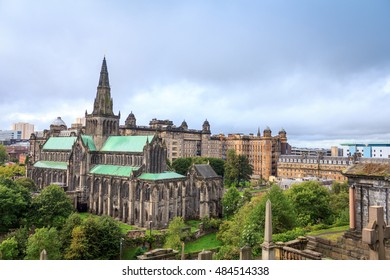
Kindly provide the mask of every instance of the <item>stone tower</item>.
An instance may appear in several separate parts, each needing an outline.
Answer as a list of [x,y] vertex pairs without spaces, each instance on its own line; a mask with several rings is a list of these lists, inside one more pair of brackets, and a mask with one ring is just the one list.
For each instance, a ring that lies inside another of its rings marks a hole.
[[111,97],[110,90],[109,80],[106,61],[105,57],[104,57],[101,69],[98,87],[97,88],[97,94],[94,102],[94,106],[92,114],[86,114],[86,135],[92,135],[97,149],[100,150],[107,138],[112,135],[119,135],[119,125],[120,115],[114,115],[113,110],[113,101]]

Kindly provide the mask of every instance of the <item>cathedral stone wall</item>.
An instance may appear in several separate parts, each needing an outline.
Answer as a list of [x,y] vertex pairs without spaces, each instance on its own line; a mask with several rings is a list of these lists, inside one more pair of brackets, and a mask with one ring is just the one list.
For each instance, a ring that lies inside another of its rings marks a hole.
[[[27,174],[41,189],[51,184],[59,184],[69,195],[78,209],[101,215],[107,215],[124,222],[142,227],[165,228],[175,216],[181,216],[187,219],[195,219],[207,216],[216,217],[222,214],[221,200],[223,193],[223,185],[222,178],[216,175],[210,166],[194,166],[187,177],[168,170],[166,161],[169,149],[176,149],[176,145],[168,146],[156,131],[159,127],[173,125],[168,121],[153,120],[153,130],[146,130],[142,133],[133,133],[129,130],[119,131],[120,114],[114,115],[106,61],[104,58],[101,70],[97,92],[92,113],[85,112],[86,127],[75,133],[62,133],[61,129],[66,129],[66,124],[58,117],[43,135],[31,135],[31,161],[27,168]],[[190,137],[194,145],[186,146],[192,153],[194,148],[201,153],[201,147],[196,138]],[[199,135],[210,135],[210,126],[206,119]],[[135,126],[135,116],[130,114],[125,125],[130,128]],[[184,122],[180,130],[189,130]],[[180,139],[173,140],[175,134],[172,135],[172,141],[180,142]]]

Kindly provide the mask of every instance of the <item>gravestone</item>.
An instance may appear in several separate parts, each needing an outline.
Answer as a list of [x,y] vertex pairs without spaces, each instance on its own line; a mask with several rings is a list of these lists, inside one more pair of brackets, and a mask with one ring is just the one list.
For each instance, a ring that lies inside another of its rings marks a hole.
[[252,258],[252,248],[249,246],[245,246],[240,249],[240,260],[252,260],[253,256]]
[[212,260],[212,258],[213,252],[211,251],[204,251],[204,250],[198,254],[198,260]]
[[385,240],[390,238],[390,226],[386,226],[384,219],[384,210],[382,206],[370,206],[369,211],[369,219],[367,227],[363,229],[362,234],[362,242],[368,244],[370,249],[369,256],[370,260],[385,260]]

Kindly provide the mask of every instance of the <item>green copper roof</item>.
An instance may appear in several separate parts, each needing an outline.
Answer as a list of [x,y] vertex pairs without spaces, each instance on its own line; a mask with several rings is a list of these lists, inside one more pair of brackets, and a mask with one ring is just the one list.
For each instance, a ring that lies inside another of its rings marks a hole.
[[140,168],[138,167],[125,166],[109,165],[97,165],[91,169],[90,172],[92,174],[111,175],[115,176],[119,176],[130,177],[131,174],[133,170],[137,170]]
[[68,165],[66,162],[62,162],[48,161],[37,161],[34,165],[34,167],[41,168],[57,169],[66,170]]
[[89,150],[91,151],[95,151],[97,150],[93,140],[93,137],[89,135],[82,135],[81,137],[83,142],[87,147],[88,145]]
[[43,147],[43,150],[71,150],[72,147],[77,138],[78,137],[50,137],[46,142]]
[[150,142],[153,138],[153,136],[110,136],[104,144],[101,150],[101,151],[112,152],[142,152],[145,145],[148,140]]
[[140,174],[142,175],[138,177],[139,179],[148,180],[158,180],[175,179],[179,179],[184,178],[186,177],[182,175],[174,172],[166,172],[162,173],[146,173]]

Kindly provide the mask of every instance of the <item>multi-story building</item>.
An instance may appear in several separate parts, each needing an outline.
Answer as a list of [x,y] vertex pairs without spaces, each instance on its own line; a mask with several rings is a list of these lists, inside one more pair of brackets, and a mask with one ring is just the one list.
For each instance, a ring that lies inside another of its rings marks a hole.
[[277,168],[277,174],[278,178],[293,178],[316,177],[322,179],[327,179],[341,181],[346,181],[347,179],[342,173],[342,171],[349,167],[353,162],[352,158],[344,157],[332,157],[319,155],[315,156],[305,156],[287,155],[283,155],[279,157]]
[[290,154],[292,155],[303,156],[318,156],[316,155],[321,154],[324,156],[332,156],[332,154],[331,149],[313,148],[306,148],[292,147],[291,150]]
[[22,138],[22,131],[18,130],[0,130],[0,140],[2,141],[17,140],[21,140]]
[[31,135],[34,131],[34,125],[32,124],[21,122],[16,123],[12,124],[12,128],[10,129],[17,131],[21,131],[21,139],[25,140],[29,139]]
[[343,152],[343,156],[352,156],[356,154],[361,157],[366,158],[377,158],[381,159],[386,158],[390,158],[390,143],[369,143],[365,144],[359,143],[351,144],[353,143],[344,143],[346,144],[341,144]]
[[252,134],[248,135],[236,134],[230,134],[222,140],[225,142],[226,151],[232,149],[236,151],[237,154],[246,156],[253,167],[253,179],[258,179],[262,178],[268,180],[270,176],[276,176],[277,172],[277,163],[280,155],[288,153],[290,148],[287,142],[287,138],[285,130],[283,129],[279,131],[278,135],[273,136],[271,131],[268,126],[263,132],[262,136],[259,130],[256,136]]
[[246,156],[254,168],[253,179],[267,179],[271,176],[276,174],[277,163],[279,155],[288,153],[290,148],[287,142],[286,130],[282,129],[276,136],[272,136],[272,131],[267,127],[263,132],[262,136],[258,130],[257,135],[229,134],[226,136],[222,134],[218,135],[211,135],[210,124],[206,119],[202,126],[202,130],[188,129],[187,123],[184,120],[179,127],[175,126],[171,120],[160,120],[154,119],[150,121],[149,126],[137,126],[135,115],[131,112],[127,118],[124,126],[120,126],[119,130],[121,135],[146,135],[155,132],[164,140],[167,147],[168,155],[168,159],[172,161],[180,157],[193,157],[200,156],[221,158],[226,159],[227,151],[231,149],[235,150],[237,154]]

